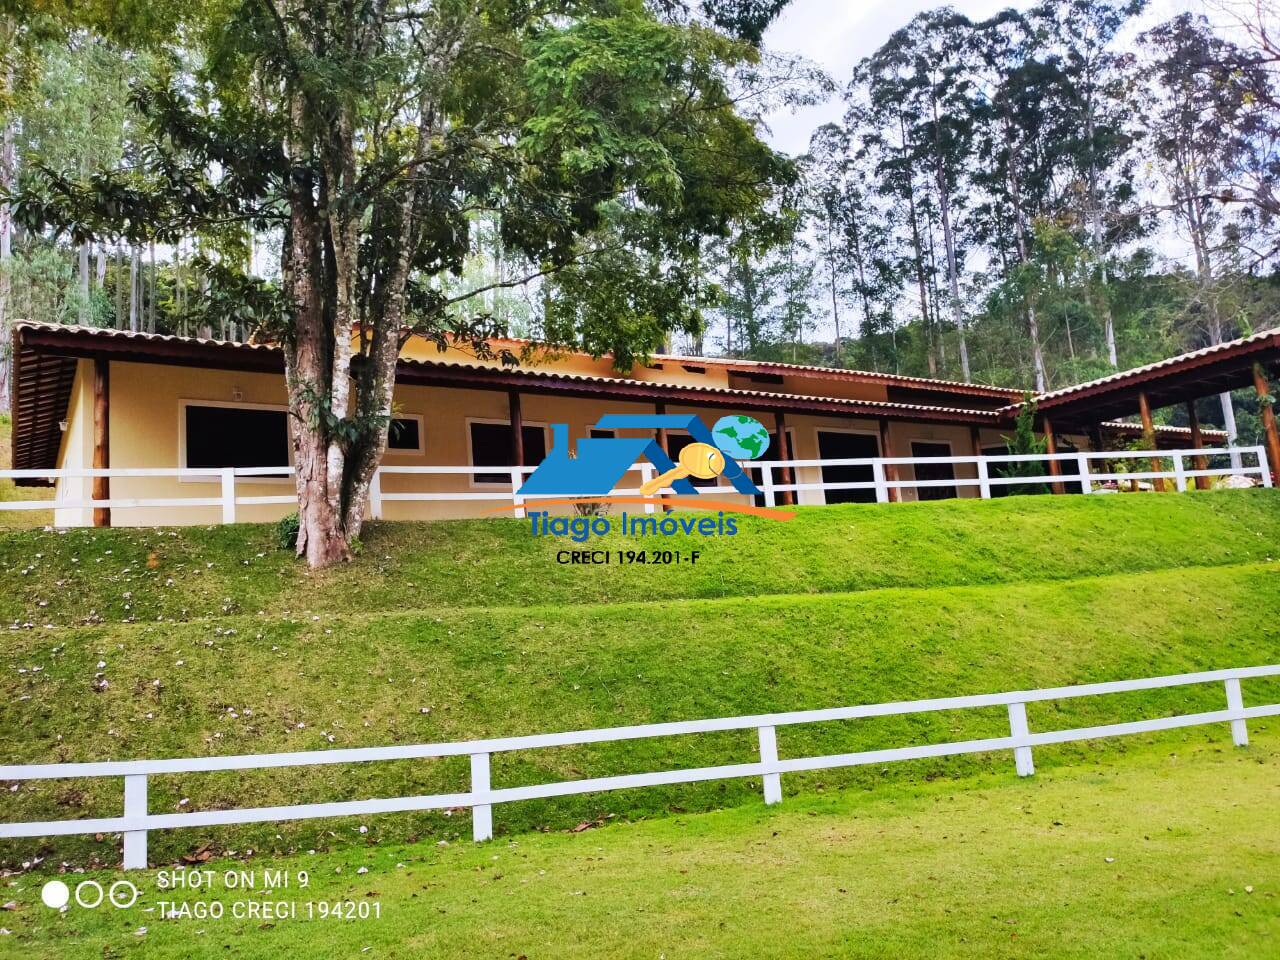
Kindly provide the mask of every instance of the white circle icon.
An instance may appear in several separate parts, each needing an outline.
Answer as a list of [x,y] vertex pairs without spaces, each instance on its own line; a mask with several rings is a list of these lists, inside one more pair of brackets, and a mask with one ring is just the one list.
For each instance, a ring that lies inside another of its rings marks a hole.
[[58,880],[50,880],[43,885],[41,892],[42,902],[48,907],[54,909],[60,909],[68,904],[70,897],[70,890],[65,882]]
[[127,880],[119,880],[112,883],[108,891],[108,900],[118,909],[126,909],[134,904],[138,898],[140,892],[136,886]]
[[[76,888],[75,897],[77,904],[83,908],[90,909],[96,909],[102,902],[105,895],[104,889],[97,881],[87,880],[79,883]],[[85,897],[86,890],[89,894],[90,898]],[[96,898],[91,897],[96,893]]]

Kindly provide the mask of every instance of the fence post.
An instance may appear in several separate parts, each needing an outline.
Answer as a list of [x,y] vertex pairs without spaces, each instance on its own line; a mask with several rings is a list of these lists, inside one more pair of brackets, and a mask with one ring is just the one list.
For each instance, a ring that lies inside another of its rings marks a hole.
[[[1024,738],[1029,735],[1029,730],[1024,703],[1017,702],[1008,704],[1008,712],[1011,736],[1015,738]],[[1031,746],[1015,746],[1014,751],[1015,764],[1017,775],[1021,777],[1029,776],[1034,774],[1034,767]]]
[[[490,755],[486,753],[470,754],[471,776],[471,791],[473,795],[489,793],[490,787]],[[491,804],[472,804],[473,840],[479,842],[491,839],[493,835],[492,820],[492,809]]]
[[371,519],[378,520],[383,519],[383,508],[381,484],[381,467],[374,470],[371,480],[369,490],[370,512]]
[[1237,716],[1230,721],[1233,743],[1237,746],[1248,746],[1247,722],[1241,715],[1244,709],[1240,680],[1236,678],[1229,678],[1224,682],[1228,711]]
[[[1271,468],[1264,446],[1254,447],[1261,473],[1261,482],[1263,487],[1268,488],[1272,487]],[[1280,469],[1280,465],[1275,465],[1277,469]]]
[[222,524],[234,524],[236,520],[235,485],[235,479],[234,468],[221,468],[221,478]]
[[[143,774],[133,774],[124,776],[124,817],[147,817],[147,776]],[[123,853],[123,868],[127,870],[132,869],[145,869],[147,865],[147,830],[136,830],[124,832]]]
[[[640,469],[642,484],[646,483],[655,475],[656,469],[652,463],[645,461],[640,464]],[[644,506],[644,512],[652,515],[655,511],[655,504],[647,500]]]
[[1175,479],[1175,485],[1177,492],[1186,492],[1186,485],[1185,467],[1182,455],[1180,452],[1174,454],[1172,458],[1174,467]]
[[[761,764],[775,764],[778,759],[775,728],[771,726],[763,726],[758,728],[758,735]],[[780,779],[780,774],[774,773],[765,773],[762,778],[763,784],[764,801],[768,805],[779,803],[782,798]]]
[[524,503],[524,498],[520,497],[517,492],[520,488],[522,484],[522,471],[518,468],[513,468],[510,472],[512,488],[512,497],[515,507],[514,516],[519,519],[525,518]]
[[776,494],[774,489],[773,472],[773,467],[761,467],[762,483],[762,490],[764,497],[766,506],[771,508],[776,506]]
[[991,486],[989,482],[989,476],[986,458],[980,457],[976,464],[980,495],[981,499],[991,499]]
[[[882,460],[877,459],[872,462],[873,476],[875,487],[876,503],[884,503],[888,502],[888,487],[886,481],[885,468]],[[824,500],[825,498],[825,488],[824,490]]]
[[1092,495],[1092,477],[1090,471],[1089,459],[1087,455],[1083,453],[1078,453],[1076,459],[1080,476],[1081,490],[1082,494],[1087,495]]

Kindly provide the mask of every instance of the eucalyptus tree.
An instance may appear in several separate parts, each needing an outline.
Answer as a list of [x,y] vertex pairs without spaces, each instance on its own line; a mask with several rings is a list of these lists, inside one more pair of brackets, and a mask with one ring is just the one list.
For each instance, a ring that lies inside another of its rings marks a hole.
[[1134,200],[1131,146],[1135,139],[1136,120],[1127,93],[1134,84],[1133,55],[1117,50],[1114,38],[1125,23],[1144,9],[1147,0],[1046,0],[1029,14],[1035,21],[1045,24],[1054,40],[1055,54],[1061,62],[1062,99],[1072,123],[1067,128],[1070,146],[1068,160],[1081,186],[1082,216],[1094,265],[1091,295],[1103,320],[1104,343],[1111,368],[1119,365],[1113,313],[1107,288],[1109,250],[1113,239],[1127,234],[1118,209]]
[[[76,178],[86,177],[91,170],[119,165],[124,156],[129,107],[129,80],[136,67],[117,55],[98,37],[78,31],[68,37],[45,40],[34,47],[32,70],[35,75],[30,89],[18,104],[22,120],[17,136],[16,151],[18,168],[38,164]],[[86,324],[91,316],[92,244],[86,237],[77,247],[77,320]]]
[[972,152],[973,135],[970,72],[966,57],[971,22],[948,7],[919,14],[872,55],[861,69],[869,84],[871,100],[882,114],[895,104],[904,159],[926,169],[937,200],[938,219],[941,227],[950,312],[957,332],[962,376],[967,380],[971,377],[964,311],[960,295],[960,261],[956,222],[963,185],[962,176]]
[[[1024,15],[1008,9],[979,24],[970,36],[974,61],[976,141],[980,163],[973,177],[988,197],[981,218],[991,225],[1006,223],[1012,228],[984,238],[991,248],[1009,244],[1005,236],[1012,235],[1012,248],[1004,254],[1014,262],[1026,266],[1033,256],[1032,224],[1038,217],[1055,215],[1061,206],[1064,189],[1061,173],[1070,166],[1065,157],[1070,150],[1074,119],[1063,104],[1061,63],[1045,49],[1045,36]],[[1032,365],[1037,391],[1046,389],[1048,382],[1043,330],[1034,296],[1028,294],[1022,306],[1031,348]]]
[[[1239,48],[1215,34],[1203,17],[1183,14],[1144,33],[1140,40],[1149,71],[1142,108],[1147,121],[1146,144],[1161,173],[1167,193],[1167,208],[1191,245],[1196,281],[1196,302],[1203,340],[1214,345],[1235,334],[1234,322],[1222,307],[1220,286],[1226,278],[1219,273],[1217,260],[1229,225],[1235,233],[1248,226],[1232,215],[1231,184],[1253,155],[1268,118],[1254,107],[1268,86],[1267,72],[1258,64],[1249,64]],[[1229,391],[1220,395],[1223,418],[1232,443],[1236,433],[1234,412]]]
[[[122,229],[134,242],[168,241],[226,224],[282,235],[282,285],[255,320],[284,349],[300,518],[297,551],[317,568],[347,559],[361,530],[370,481],[386,445],[398,352],[410,331],[484,352],[496,325],[475,303],[480,288],[445,294],[440,278],[461,271],[470,248],[471,213],[496,215],[504,249],[528,264],[521,274],[497,282],[509,287],[543,278],[556,286],[541,338],[613,355],[621,367],[657,348],[672,328],[695,330],[702,324],[696,301],[698,240],[750,215],[791,172],[790,164],[763,144],[735,101],[759,58],[754,43],[785,0],[544,0],[379,0],[358,4],[328,0],[195,0],[171,11],[183,21],[166,36],[146,38],[170,73],[137,96],[152,130],[144,169],[71,178],[50,173],[16,205],[25,221],[68,230],[76,240]],[[120,13],[53,0],[38,0],[127,46],[134,40]]]
[[938,374],[938,360],[934,335],[927,259],[922,237],[919,172],[910,151],[906,108],[886,84],[872,82],[869,59],[856,65],[846,96],[849,107],[845,117],[845,127],[860,144],[860,154],[874,171],[876,196],[896,208],[894,219],[897,229],[888,231],[888,246],[898,268],[894,272],[900,283],[914,281],[927,369],[930,377]]
[[841,367],[843,334],[841,324],[841,307],[847,297],[847,285],[850,263],[842,242],[847,223],[852,215],[849,204],[856,201],[850,181],[851,167],[849,142],[843,128],[835,124],[826,124],[811,136],[809,153],[802,161],[808,204],[818,241],[822,271],[825,275],[831,316],[834,329],[834,363]]
[[[900,294],[902,279],[894,268],[896,253],[891,229],[878,193],[881,185],[875,171],[876,156],[862,137],[866,133],[860,112],[853,108],[848,115],[852,127],[827,123],[812,135],[807,160],[810,203],[836,335],[835,365],[845,365],[845,338],[842,334],[840,308],[852,306],[859,318],[847,338],[854,347],[859,339],[886,333],[893,342],[892,309]],[[873,368],[879,367],[873,343],[868,357]]]

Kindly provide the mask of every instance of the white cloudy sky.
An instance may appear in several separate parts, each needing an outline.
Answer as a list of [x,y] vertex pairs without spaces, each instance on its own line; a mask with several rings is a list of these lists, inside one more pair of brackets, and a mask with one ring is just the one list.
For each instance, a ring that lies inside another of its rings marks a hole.
[[[876,50],[892,33],[922,11],[945,5],[934,0],[793,0],[766,34],[766,45],[778,51],[802,55],[820,65],[841,87],[847,82],[854,64]],[[805,152],[811,132],[822,123],[840,119],[843,112],[837,96],[826,104],[770,117],[771,137],[774,146],[789,153]],[[1199,0],[1152,0],[1142,19],[1144,24],[1163,20],[1185,10],[1204,11],[1216,21],[1222,19]],[[985,19],[1001,9],[1012,7],[1023,9],[1032,5],[1032,0],[954,0],[950,5],[972,19]]]

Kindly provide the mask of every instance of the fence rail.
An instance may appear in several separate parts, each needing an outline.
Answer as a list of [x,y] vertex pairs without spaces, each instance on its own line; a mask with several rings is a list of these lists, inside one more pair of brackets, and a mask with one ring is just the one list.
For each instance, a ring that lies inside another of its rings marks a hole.
[[[1241,680],[1280,675],[1279,664],[1053,688],[769,714],[446,743],[221,757],[0,766],[0,781],[21,781],[90,777],[123,777],[124,811],[119,817],[0,824],[0,839],[123,832],[125,869],[146,867],[149,830],[471,807],[475,841],[492,839],[492,806],[503,803],[584,793],[760,776],[765,803],[780,803],[782,774],[925,758],[1011,750],[1019,777],[1034,774],[1033,747],[1226,722],[1237,747],[1248,744],[1247,719],[1280,715],[1280,704],[1244,707]],[[444,794],[167,814],[148,813],[148,778],[162,775],[450,757],[470,757],[470,790]],[[756,729],[759,761],[503,788],[491,784],[490,759],[494,753],[749,729]],[[998,706],[1007,707],[1009,736],[785,759],[779,759],[777,728],[803,724]],[[1225,709],[1095,726],[1031,733],[1026,712],[1026,704],[1208,683],[1223,683]]]
[[[1052,454],[970,456],[768,460],[744,463],[756,475],[766,506],[776,506],[782,493],[858,491],[873,491],[876,502],[887,503],[906,490],[977,488],[980,498],[989,499],[1000,487],[1038,485],[1095,494],[1095,484],[1151,481],[1158,486],[1169,480],[1179,493],[1201,477],[1254,476],[1264,487],[1272,486],[1271,469],[1263,446],[1169,450],[1086,451]],[[0,501],[0,511],[219,507],[222,523],[235,523],[239,506],[295,504],[294,494],[246,495],[237,492],[237,483],[289,478],[293,473],[292,466],[243,468],[80,468],[0,470],[0,478],[66,480],[106,477],[114,479],[170,478],[188,483],[217,485],[218,496],[71,498],[60,487],[58,499]],[[512,502],[517,516],[523,516],[525,504],[540,497],[519,495],[517,491],[535,466],[383,465],[377,469],[370,487],[370,514],[380,520],[387,502]],[[472,490],[383,491],[383,479],[397,476],[464,476],[470,478]],[[1002,476],[999,468],[1024,463],[1067,465],[1070,472],[1029,476]],[[860,468],[870,471],[870,480],[830,481],[821,479],[822,468]],[[613,489],[612,495],[640,496],[640,485],[655,475],[654,465],[643,461],[627,472],[640,475],[640,484]],[[953,477],[921,480],[913,476],[919,467],[950,466]],[[1108,461],[1150,461],[1151,470],[1109,470]],[[739,496],[731,486],[700,487],[701,492]],[[817,481],[798,481],[797,471],[819,470]],[[1220,467],[1195,467],[1211,457],[1226,459]],[[503,482],[488,484],[475,478],[503,475]],[[973,476],[955,476],[957,466],[972,470]],[[648,502],[642,509],[653,514],[656,506]],[[906,467],[913,475],[903,477]]]

